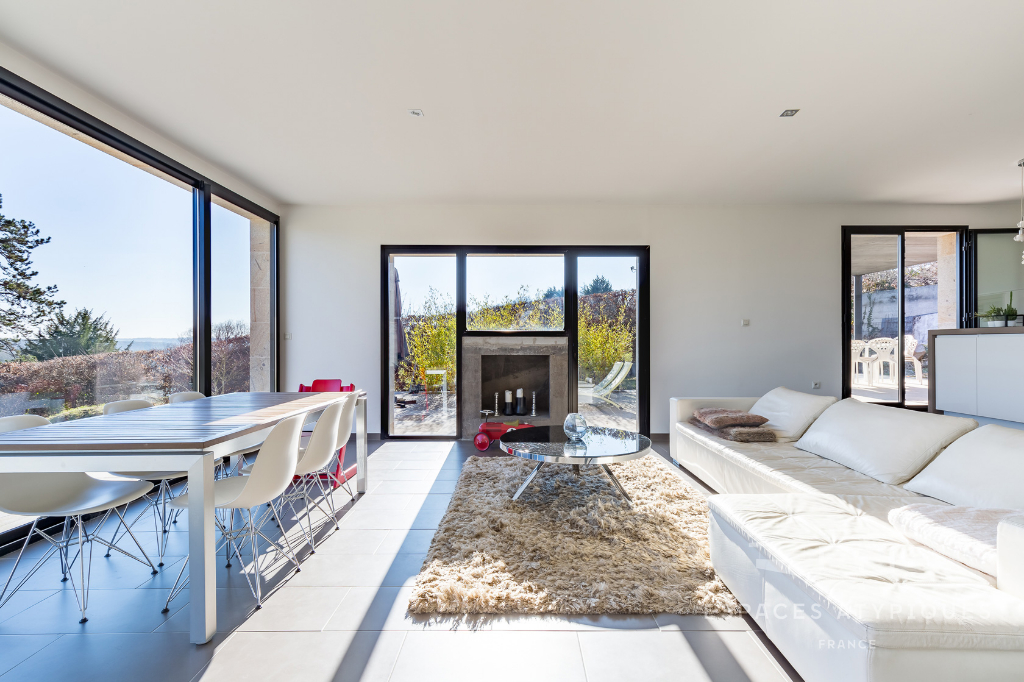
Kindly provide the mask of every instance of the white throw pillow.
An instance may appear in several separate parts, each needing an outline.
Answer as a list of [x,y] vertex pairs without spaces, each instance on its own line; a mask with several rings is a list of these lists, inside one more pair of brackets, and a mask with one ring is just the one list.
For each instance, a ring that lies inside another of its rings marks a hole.
[[837,462],[882,482],[895,485],[903,483],[919,472],[940,452],[953,441],[977,427],[976,420],[869,404],[850,398],[839,402],[824,411],[794,446],[798,448]]
[[751,414],[760,415],[770,420],[764,425],[776,432],[777,442],[787,442],[799,439],[816,418],[838,399],[832,396],[817,396],[779,387],[762,396],[749,411]]
[[1024,431],[990,424],[983,426],[955,441],[922,471],[905,485],[906,489],[959,506],[994,507],[1024,510]]
[[1021,512],[1011,509],[991,509],[971,507],[950,506],[925,503],[905,506],[889,511],[888,521],[905,536],[945,556],[992,576],[997,576],[997,531],[999,522],[1009,518],[1022,519]]

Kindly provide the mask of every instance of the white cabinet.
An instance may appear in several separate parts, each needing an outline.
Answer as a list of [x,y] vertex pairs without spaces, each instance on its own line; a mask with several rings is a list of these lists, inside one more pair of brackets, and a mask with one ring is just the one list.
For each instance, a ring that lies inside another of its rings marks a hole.
[[937,410],[973,415],[978,414],[978,398],[977,381],[978,359],[977,349],[978,335],[936,335],[935,340],[935,374],[932,378],[935,383],[935,406]]
[[1024,334],[989,334],[976,336],[977,343],[977,412],[972,414],[998,419],[1019,422],[1024,422]]

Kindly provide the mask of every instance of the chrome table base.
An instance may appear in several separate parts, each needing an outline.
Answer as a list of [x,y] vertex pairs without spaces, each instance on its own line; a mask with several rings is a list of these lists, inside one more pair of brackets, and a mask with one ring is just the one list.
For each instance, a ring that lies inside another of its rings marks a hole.
[[[542,461],[538,463],[512,497],[512,501],[517,501],[530,484],[531,484],[540,470],[546,463]],[[630,507],[632,507],[632,500],[624,488],[606,464],[600,464],[600,466],[609,478],[615,487],[625,500]],[[580,465],[572,465],[576,476],[580,476]]]

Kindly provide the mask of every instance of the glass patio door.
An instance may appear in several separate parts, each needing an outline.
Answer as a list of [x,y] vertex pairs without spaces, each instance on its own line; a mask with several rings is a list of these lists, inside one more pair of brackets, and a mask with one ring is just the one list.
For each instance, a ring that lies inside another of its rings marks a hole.
[[963,314],[963,259],[961,255],[965,228],[844,228],[844,272],[846,278],[844,372],[844,396],[864,401],[909,407],[927,407],[930,357],[929,330],[960,327]]
[[578,411],[583,414],[589,425],[639,431],[639,363],[637,338],[640,264],[637,256],[609,255],[605,256],[578,256],[576,264],[576,286],[578,299],[577,328],[577,397]]
[[388,436],[453,437],[457,436],[457,374],[456,293],[457,274],[455,254],[395,254],[389,256],[387,265],[388,317],[386,369],[388,386]]

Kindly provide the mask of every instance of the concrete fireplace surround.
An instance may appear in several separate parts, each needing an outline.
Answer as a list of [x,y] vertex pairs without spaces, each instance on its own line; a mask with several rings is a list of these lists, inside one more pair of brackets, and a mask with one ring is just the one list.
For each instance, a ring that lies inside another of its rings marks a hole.
[[520,419],[534,425],[562,424],[568,412],[568,346],[566,337],[494,336],[464,336],[462,340],[462,439],[471,440],[478,431],[481,420],[479,414],[480,409],[493,409],[493,404],[481,405],[481,355],[540,355],[549,357],[550,410],[548,418],[512,417],[497,416],[498,420]]

